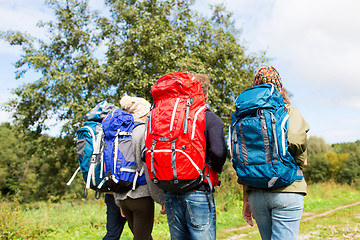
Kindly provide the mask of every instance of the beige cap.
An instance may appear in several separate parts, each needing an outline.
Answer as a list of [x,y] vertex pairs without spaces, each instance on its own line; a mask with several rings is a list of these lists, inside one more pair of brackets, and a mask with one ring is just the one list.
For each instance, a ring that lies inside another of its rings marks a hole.
[[137,97],[123,96],[120,101],[121,108],[130,113],[134,116],[135,119],[139,119],[142,117],[146,116],[150,111],[151,105],[148,101],[143,98]]

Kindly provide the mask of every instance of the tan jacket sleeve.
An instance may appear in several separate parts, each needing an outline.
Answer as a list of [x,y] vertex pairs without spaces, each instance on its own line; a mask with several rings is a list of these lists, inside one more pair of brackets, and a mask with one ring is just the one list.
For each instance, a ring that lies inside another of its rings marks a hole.
[[289,151],[299,165],[303,165],[303,164],[307,159],[307,132],[309,131],[310,127],[301,114],[295,107],[291,105],[287,105],[289,116],[289,124],[287,136],[288,138],[288,147]]

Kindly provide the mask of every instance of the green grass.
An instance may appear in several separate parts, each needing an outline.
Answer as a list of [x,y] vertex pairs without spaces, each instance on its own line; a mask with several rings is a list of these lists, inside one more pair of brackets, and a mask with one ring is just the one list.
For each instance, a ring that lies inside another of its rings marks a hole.
[[344,205],[358,201],[360,201],[360,191],[347,185],[340,185],[333,182],[329,182],[325,183],[321,183],[308,186],[308,196],[305,197],[304,212],[322,212],[339,206]]
[[[299,239],[360,239],[360,205],[355,206],[340,210],[322,217],[318,217],[311,220],[305,220],[307,217],[326,212],[335,208],[360,201],[360,191],[347,185],[340,185],[332,182],[309,185],[308,188],[308,194],[305,198],[304,211],[304,216],[300,228],[300,234]],[[234,227],[239,229],[228,232],[224,229],[218,229],[218,239],[225,239],[228,237],[236,235],[242,237],[238,239],[245,239],[260,240],[261,238],[256,227],[250,228],[245,222],[238,221],[238,225]],[[244,229],[240,229],[242,227],[246,227]]]
[[[96,200],[93,196],[89,196],[87,199],[70,201],[66,201],[59,203],[54,203],[40,202],[29,204],[24,204],[20,205],[15,203],[7,202],[0,202],[0,239],[60,239],[58,240],[79,239],[94,240],[102,239],[106,232],[106,206],[103,198]],[[160,206],[156,204],[156,221],[153,233],[154,239],[170,239],[168,232],[167,225],[166,216],[159,214]],[[121,239],[128,240],[133,239],[132,233],[126,223]]]
[[318,217],[308,221],[305,220],[306,218],[302,221],[300,229],[300,234],[299,238],[304,239],[360,239],[360,205],[356,205],[348,208],[342,209],[321,217]]
[[[19,204],[15,202],[9,202],[4,200],[0,202],[0,239],[75,239],[102,239],[106,230],[106,206],[103,198],[96,200],[91,195],[86,199],[78,199],[63,201],[59,203],[39,202],[28,204]],[[215,194],[217,214],[217,239],[223,239],[235,235],[243,234],[244,239],[260,239],[256,227],[229,231],[228,230],[247,226],[242,216],[241,186],[224,181],[222,186],[217,189]],[[312,236],[304,239],[340,239],[342,235],[351,237],[342,239],[359,239],[360,219],[360,205],[340,210],[325,216],[302,222],[300,229],[301,236]],[[345,185],[340,185],[332,183],[309,185],[308,194],[305,198],[305,205],[304,212],[315,214],[321,213],[343,205],[360,201],[360,191]],[[155,223],[153,233],[154,240],[160,239],[165,240],[170,239],[167,223],[166,216],[159,214],[160,206],[156,203]],[[132,234],[126,224],[121,240],[132,240]]]

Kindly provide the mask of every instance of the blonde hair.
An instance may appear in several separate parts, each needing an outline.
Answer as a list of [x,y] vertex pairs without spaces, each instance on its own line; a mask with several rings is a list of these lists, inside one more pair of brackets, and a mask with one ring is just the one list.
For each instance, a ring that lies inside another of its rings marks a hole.
[[285,88],[282,88],[281,94],[283,98],[284,102],[288,103],[289,104],[290,104],[290,100],[287,92]]

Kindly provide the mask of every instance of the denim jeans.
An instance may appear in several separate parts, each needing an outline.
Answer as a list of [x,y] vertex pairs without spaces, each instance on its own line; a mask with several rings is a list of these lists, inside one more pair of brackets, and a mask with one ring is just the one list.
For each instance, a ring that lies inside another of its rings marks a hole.
[[103,239],[104,240],[119,240],[125,224],[126,223],[126,219],[121,216],[120,208],[116,205],[114,197],[112,194],[105,194],[105,201],[107,208],[107,213],[106,211],[107,217],[107,221],[106,226],[107,232]]
[[302,215],[304,203],[304,195],[300,193],[273,193],[260,190],[251,190],[248,195],[248,199],[253,216],[258,226],[260,234],[263,240],[296,240],[298,235],[301,217]]
[[171,238],[173,240],[216,240],[216,214],[213,194],[205,191],[188,191],[181,193],[174,193],[166,192],[166,198],[165,205]]

